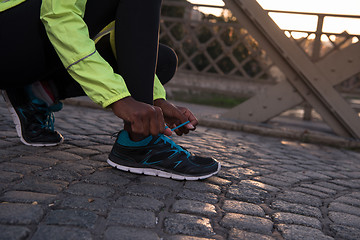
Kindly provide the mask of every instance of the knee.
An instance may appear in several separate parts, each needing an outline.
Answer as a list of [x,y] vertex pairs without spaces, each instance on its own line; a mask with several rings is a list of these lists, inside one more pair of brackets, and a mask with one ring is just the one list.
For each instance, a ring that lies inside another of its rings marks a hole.
[[165,51],[167,63],[173,68],[176,69],[178,64],[178,59],[177,55],[173,49],[167,46],[165,46]]

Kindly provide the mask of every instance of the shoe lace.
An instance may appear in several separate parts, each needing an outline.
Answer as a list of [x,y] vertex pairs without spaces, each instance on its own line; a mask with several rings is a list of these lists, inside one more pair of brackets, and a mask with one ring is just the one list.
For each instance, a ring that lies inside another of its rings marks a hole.
[[41,128],[45,129],[49,129],[50,131],[54,131],[54,125],[55,119],[54,114],[51,107],[48,107],[40,102],[40,103],[36,101],[33,101],[33,105],[34,109],[37,113],[39,113],[36,118],[40,123]]
[[52,130],[50,131],[54,131],[54,124],[55,120],[54,113],[49,111],[47,111],[46,114],[45,120],[43,121],[41,121],[41,127],[47,129]]
[[184,149],[180,146],[178,145],[174,142],[168,137],[162,134],[159,134],[159,139],[163,140],[165,144],[168,143],[170,144],[171,148],[175,149],[175,151],[185,153],[188,158],[191,156],[191,153]]

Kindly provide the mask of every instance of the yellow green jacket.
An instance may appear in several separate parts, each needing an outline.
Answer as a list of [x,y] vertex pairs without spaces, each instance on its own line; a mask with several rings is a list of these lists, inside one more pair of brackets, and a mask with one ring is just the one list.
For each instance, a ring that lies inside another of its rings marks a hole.
[[[87,95],[95,102],[106,107],[118,100],[130,96],[130,94],[122,77],[114,72],[112,68],[100,55],[96,50],[94,41],[89,36],[88,29],[83,19],[86,4],[86,0],[43,0],[41,7],[40,18],[44,25],[48,36],[64,66],[72,77],[80,84]],[[154,99],[165,98],[165,90],[156,75],[155,77],[154,84]],[[0,12],[20,4],[27,0],[0,0]]]

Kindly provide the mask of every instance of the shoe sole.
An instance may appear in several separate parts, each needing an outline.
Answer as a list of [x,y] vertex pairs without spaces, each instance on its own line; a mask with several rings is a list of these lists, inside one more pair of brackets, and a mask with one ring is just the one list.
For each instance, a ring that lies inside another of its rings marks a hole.
[[2,91],[2,94],[7,105],[8,111],[9,111],[13,121],[14,122],[17,134],[20,139],[22,143],[28,146],[42,147],[47,146],[55,146],[61,144],[64,140],[64,138],[62,138],[60,142],[56,143],[29,143],[23,138],[21,128],[21,123],[19,118],[15,110],[11,104],[9,99],[5,91]]
[[199,180],[208,178],[216,174],[220,171],[221,165],[219,162],[217,171],[206,175],[200,176],[189,176],[166,172],[158,169],[148,168],[137,168],[120,165],[108,159],[107,162],[109,165],[115,168],[120,170],[138,174],[142,174],[152,176],[156,176],[165,178],[169,178],[177,180]]

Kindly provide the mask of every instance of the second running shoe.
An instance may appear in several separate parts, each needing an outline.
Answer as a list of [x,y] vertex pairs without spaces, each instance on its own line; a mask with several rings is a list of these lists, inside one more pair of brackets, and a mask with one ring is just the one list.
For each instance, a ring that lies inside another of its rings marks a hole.
[[16,128],[17,133],[20,138],[21,142],[26,145],[33,146],[54,146],[62,143],[64,139],[62,135],[58,132],[54,130],[54,120],[53,111],[58,111],[62,107],[59,105],[55,105],[49,108],[46,103],[39,99],[34,99],[20,106],[16,106],[12,104],[11,97],[17,97],[15,96],[10,96],[3,90],[3,96],[6,102]]
[[185,149],[175,143],[169,138],[162,134],[155,136],[150,136],[139,142],[135,142],[131,141],[127,132],[123,130],[119,134],[107,161],[111,166],[124,171],[128,171],[133,173],[149,175],[175,179],[178,180],[198,180],[210,177],[218,173],[220,169],[220,163],[213,158],[207,157],[202,157],[193,155]]

